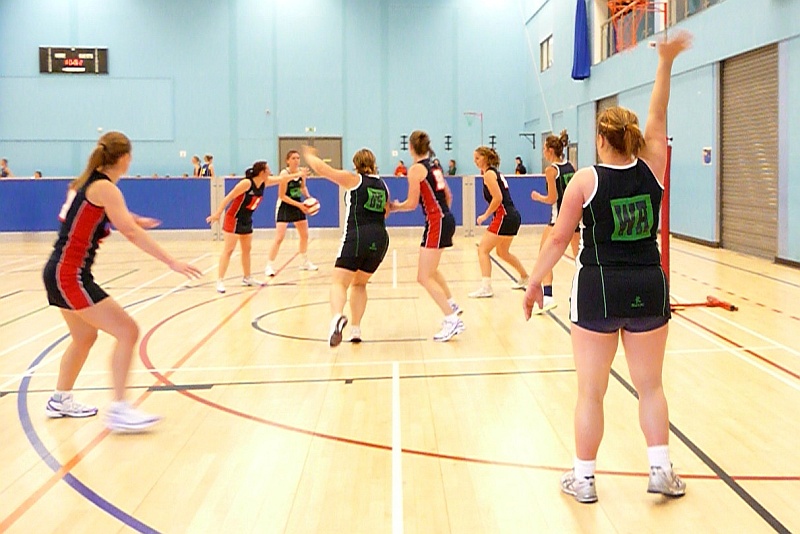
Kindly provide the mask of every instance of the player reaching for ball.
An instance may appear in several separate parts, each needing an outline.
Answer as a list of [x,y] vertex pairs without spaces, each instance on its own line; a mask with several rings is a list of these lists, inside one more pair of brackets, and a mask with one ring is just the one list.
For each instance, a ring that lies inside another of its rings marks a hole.
[[225,293],[224,276],[229,264],[231,256],[238,240],[242,250],[241,258],[243,271],[242,285],[247,286],[261,285],[251,275],[252,217],[252,213],[256,210],[262,199],[265,186],[279,184],[295,176],[303,176],[308,171],[300,168],[295,175],[281,175],[277,177],[271,175],[270,169],[266,161],[258,161],[245,171],[245,178],[239,181],[223,200],[216,212],[207,217],[207,222],[212,223],[219,220],[225,207],[231,204],[225,215],[223,226],[224,245],[219,264],[216,290],[221,293]]
[[388,214],[389,192],[385,182],[378,176],[375,156],[368,148],[362,148],[353,155],[353,162],[356,172],[334,169],[319,158],[314,148],[305,146],[302,151],[304,159],[316,173],[345,188],[346,222],[342,242],[332,275],[333,280],[330,292],[330,304],[332,316],[329,335],[329,344],[333,348],[342,342],[342,331],[349,321],[343,313],[349,287],[352,316],[351,341],[357,343],[361,341],[361,320],[365,311],[367,300],[366,284],[384,259],[389,242],[385,219]]
[[[310,208],[302,202],[303,197],[309,198],[310,196],[306,185],[305,176],[299,176],[280,184],[276,206],[276,230],[275,237],[269,252],[268,261],[265,271],[265,276],[275,276],[276,272],[273,263],[277,257],[281,245],[285,237],[286,231],[289,223],[293,223],[299,234],[299,252],[301,259],[300,270],[315,271],[319,268],[307,258],[308,236],[308,223],[305,215],[310,214]],[[286,156],[287,167],[280,172],[281,176],[292,175],[299,171],[300,155],[297,150],[289,150]]]

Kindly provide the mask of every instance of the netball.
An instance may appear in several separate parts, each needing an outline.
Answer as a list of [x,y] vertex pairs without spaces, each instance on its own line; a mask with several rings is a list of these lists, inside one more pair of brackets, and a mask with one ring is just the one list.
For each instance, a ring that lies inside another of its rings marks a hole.
[[314,216],[319,212],[320,208],[320,204],[317,199],[312,197],[305,198],[304,205],[310,210],[308,214],[310,216]]

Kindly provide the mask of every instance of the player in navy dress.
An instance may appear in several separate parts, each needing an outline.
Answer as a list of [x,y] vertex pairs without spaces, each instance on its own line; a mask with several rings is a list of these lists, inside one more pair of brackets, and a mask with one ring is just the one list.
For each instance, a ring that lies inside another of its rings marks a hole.
[[204,163],[200,167],[200,176],[210,178],[216,176],[214,167],[213,162],[213,155],[209,154],[205,154],[203,160],[204,158]]
[[354,172],[335,169],[320,159],[312,147],[304,147],[303,158],[315,172],[344,188],[346,216],[344,232],[332,275],[332,284],[330,294],[330,304],[332,316],[329,333],[329,345],[334,347],[341,343],[343,330],[348,322],[344,309],[349,287],[352,321],[350,340],[356,343],[361,341],[361,320],[365,312],[367,300],[367,283],[382,262],[388,249],[389,241],[385,220],[388,215],[389,201],[389,190],[378,174],[375,156],[368,148],[362,148],[353,155]]
[[307,188],[305,176],[298,175],[300,159],[300,153],[296,150],[289,150],[286,156],[287,167],[281,171],[281,176],[294,175],[298,177],[282,182],[279,188],[275,214],[276,226],[275,238],[269,252],[265,275],[274,276],[276,272],[273,264],[278,254],[289,224],[293,224],[297,230],[299,239],[300,270],[315,271],[319,268],[309,260],[307,255],[308,241],[308,225],[307,216],[309,209],[303,202],[303,198],[309,198],[310,194]]
[[449,208],[452,199],[452,195],[446,183],[442,169],[434,166],[431,160],[430,138],[426,132],[418,130],[411,133],[409,140],[409,150],[415,162],[408,170],[408,198],[402,202],[394,201],[391,205],[391,211],[410,211],[421,205],[425,218],[425,227],[420,248],[417,279],[437,304],[444,315],[441,331],[434,335],[435,341],[447,341],[465,330],[464,324],[458,316],[462,312],[453,297],[445,280],[438,267],[443,249],[453,246],[452,240],[455,230],[455,219]]
[[57,241],[43,272],[43,279],[49,303],[59,308],[70,331],[71,341],[62,357],[56,388],[46,407],[46,414],[52,418],[94,416],[98,408],[75,402],[71,391],[100,329],[117,339],[112,358],[113,401],[107,413],[106,424],[112,431],[132,432],[146,430],[160,418],[135,409],[125,401],[126,379],[139,333],[138,326],[127,312],[94,281],[92,267],[101,240],[109,234],[111,224],[133,244],[169,266],[172,270],[190,277],[198,277],[202,274],[196,267],[175,259],[160,247],[143,229],[158,225],[156,220],[137,216],[128,211],[124,198],[116,183],[127,173],[131,160],[131,142],[121,132],[108,132],[101,137],[90,156],[85,170],[69,187],[74,194],[64,213]]
[[[545,139],[543,151],[544,158],[550,163],[544,172],[547,186],[547,195],[542,195],[537,191],[532,191],[531,196],[532,200],[551,205],[551,218],[549,224],[544,229],[540,242],[540,251],[556,222],[563,199],[565,190],[575,173],[575,168],[569,161],[565,159],[564,150],[569,144],[569,138],[566,130],[562,130],[559,136],[550,135]],[[541,314],[557,306],[552,289],[553,274],[551,270],[543,280],[544,299],[542,308],[537,307],[533,309],[533,314]],[[577,258],[580,235],[580,228],[576,227],[571,240],[573,257]]]
[[268,165],[266,161],[256,161],[252,167],[246,170],[245,175],[224,198],[217,210],[206,219],[209,224],[217,221],[221,218],[223,210],[230,204],[225,214],[223,225],[224,244],[218,267],[218,278],[216,284],[216,290],[221,293],[225,293],[224,276],[227,270],[233,252],[238,241],[241,247],[241,257],[243,273],[242,285],[247,286],[262,285],[256,279],[251,276],[251,254],[253,229],[252,220],[252,215],[263,199],[263,193],[266,185],[275,185],[281,182],[283,177],[272,176]]
[[482,282],[480,288],[468,295],[473,298],[484,298],[493,296],[491,281],[492,266],[490,256],[491,250],[496,249],[499,257],[511,265],[519,273],[519,281],[512,286],[515,289],[527,289],[528,274],[518,257],[510,252],[510,246],[521,225],[521,216],[513,203],[505,176],[499,172],[500,158],[495,150],[482,145],[474,151],[474,161],[483,176],[483,195],[488,205],[486,211],[476,218],[476,222],[479,226],[491,216],[492,220],[479,244],[478,255],[482,278]]
[[542,280],[564,253],[576,226],[580,221],[582,236],[570,305],[571,335],[578,382],[578,398],[574,418],[576,449],[574,468],[562,476],[561,489],[581,503],[597,502],[595,483],[595,461],[604,430],[603,399],[607,388],[610,371],[620,337],[624,346],[629,372],[639,399],[639,422],[645,437],[650,470],[647,491],[674,497],[685,495],[685,484],[673,471],[669,454],[669,418],[662,380],[662,373],[670,314],[668,283],[660,264],[657,234],[667,155],[666,123],[672,65],[675,57],[691,45],[691,35],[686,32],[677,32],[656,46],[659,57],[644,133],[640,130],[637,115],[628,109],[614,106],[599,113],[597,125],[597,149],[602,164],[578,170],[567,187],[556,223],[537,259],[523,305],[527,319],[536,303],[541,309],[543,301]]

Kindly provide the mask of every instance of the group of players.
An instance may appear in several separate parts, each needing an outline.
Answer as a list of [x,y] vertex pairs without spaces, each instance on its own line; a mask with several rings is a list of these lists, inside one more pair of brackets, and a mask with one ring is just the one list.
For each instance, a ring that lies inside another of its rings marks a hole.
[[[668,449],[669,423],[662,373],[670,314],[668,286],[656,241],[667,154],[666,117],[673,60],[691,45],[691,35],[680,32],[656,46],[659,58],[644,133],[634,112],[618,106],[605,110],[598,116],[596,144],[601,163],[576,171],[562,158],[567,132],[548,138],[544,151],[552,165],[547,168],[548,196],[533,194],[533,200],[556,203],[555,214],[530,275],[508,248],[521,223],[493,150],[479,146],[473,157],[484,178],[484,195],[490,207],[477,218],[478,225],[493,217],[478,249],[484,283],[471,297],[491,297],[489,252],[494,249],[520,273],[518,287],[526,289],[523,305],[525,316],[552,307],[552,270],[571,242],[577,257],[570,302],[571,335],[578,383],[575,429],[576,454],[573,467],[561,478],[561,490],[583,503],[596,502],[595,460],[604,429],[603,400],[618,342],[622,340],[631,377],[638,394],[640,424],[646,439],[650,473],[647,491],[674,497],[685,494],[685,484],[673,471]],[[135,245],[189,278],[200,277],[200,270],[167,254],[144,230],[156,221],[129,213],[116,182],[127,173],[131,158],[131,142],[119,131],[102,135],[82,174],[71,184],[74,196],[65,213],[57,240],[43,274],[49,302],[60,309],[72,338],[62,358],[56,389],[45,409],[50,418],[95,416],[97,408],[74,401],[72,388],[100,329],[116,338],[112,364],[114,400],[107,414],[106,426],[115,431],[142,431],[159,420],[125,402],[125,382],[139,332],[134,320],[94,282],[90,269],[99,243],[112,224]],[[421,130],[410,135],[410,151],[415,163],[408,169],[408,198],[392,201],[385,183],[377,174],[375,155],[367,148],[357,151],[353,159],[356,172],[334,169],[318,157],[313,148],[305,147],[303,157],[315,173],[345,188],[346,217],[344,234],[332,276],[330,346],[339,345],[348,320],[343,313],[349,288],[352,313],[351,341],[361,341],[360,323],[367,301],[366,284],[385,256],[388,246],[385,218],[393,211],[410,211],[421,203],[425,221],[416,277],[444,314],[442,328],[433,338],[443,342],[464,331],[460,309],[438,267],[443,249],[451,246],[456,222],[449,208],[451,196],[442,172],[430,160],[430,138]],[[280,202],[306,213],[298,193],[309,171],[299,168],[299,153],[291,152],[281,176],[273,177],[265,160],[256,162],[207,221],[219,220],[225,206],[232,203],[223,226],[226,236],[219,268],[218,291],[225,291],[221,281],[236,242],[241,243],[245,285],[253,284],[248,257],[252,235],[252,213],[260,203],[265,185],[281,183]],[[269,252],[273,262],[286,225]],[[580,226],[581,248],[575,249],[576,228]]]

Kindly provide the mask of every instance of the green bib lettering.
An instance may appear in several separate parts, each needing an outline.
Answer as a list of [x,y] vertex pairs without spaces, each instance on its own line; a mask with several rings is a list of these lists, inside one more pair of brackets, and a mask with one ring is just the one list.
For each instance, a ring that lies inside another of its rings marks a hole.
[[385,212],[386,200],[386,192],[382,189],[368,187],[367,190],[368,197],[364,207],[367,210],[381,213]]
[[649,195],[641,195],[634,197],[610,200],[615,226],[611,241],[635,241],[650,237],[651,230],[655,219],[651,200]]

